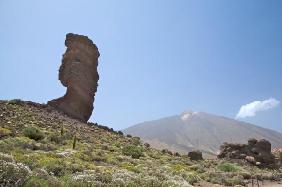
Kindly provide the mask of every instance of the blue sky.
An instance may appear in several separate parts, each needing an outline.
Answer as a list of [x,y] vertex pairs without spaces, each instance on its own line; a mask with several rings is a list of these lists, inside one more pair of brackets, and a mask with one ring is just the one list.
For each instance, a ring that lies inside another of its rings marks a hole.
[[[183,110],[190,109],[235,118],[241,106],[256,101],[262,101],[273,97],[278,101],[282,101],[282,2],[274,0],[236,0],[230,1],[220,0],[192,1],[184,0],[168,1],[155,0],[129,1],[121,0],[82,1],[50,0],[46,1],[30,0],[23,1],[9,0],[0,0],[0,99],[10,99],[19,98],[43,103],[63,95],[66,91],[58,80],[58,71],[65,48],[64,44],[65,34],[71,32],[89,36],[97,45],[101,54],[99,61],[99,69],[100,77],[98,91],[96,95],[93,114],[90,120],[119,129],[141,122],[181,113]],[[280,104],[268,110],[257,112],[255,116],[239,119],[282,132],[282,108]]]

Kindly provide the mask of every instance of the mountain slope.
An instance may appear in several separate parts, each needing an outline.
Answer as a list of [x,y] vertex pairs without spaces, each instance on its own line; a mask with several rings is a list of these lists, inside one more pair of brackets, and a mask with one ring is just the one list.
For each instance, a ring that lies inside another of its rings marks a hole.
[[225,142],[244,143],[250,138],[262,139],[263,138],[269,140],[272,144],[273,148],[278,147],[282,147],[282,134],[274,131],[243,122],[202,112],[195,112],[190,111],[182,113],[183,114],[146,122],[135,125],[124,130],[125,134],[130,134],[141,137],[142,140],[149,143],[154,147],[160,149],[167,148],[174,151],[178,151],[184,153],[193,149],[198,149],[209,153],[216,154],[221,144]]
[[[141,143],[139,137],[123,136],[121,132],[116,132],[107,127],[92,123],[84,123],[73,119],[47,105],[21,101],[20,100],[4,101],[0,101],[0,186],[48,187],[65,187],[89,186],[110,187],[116,186],[125,187],[140,187],[144,186],[149,187],[167,187],[171,186],[180,187],[190,187],[192,183],[203,187],[210,186],[214,186],[210,183],[220,184],[230,186],[241,185],[245,185],[251,182],[249,179],[259,176],[264,180],[280,180],[282,175],[280,170],[262,170],[251,165],[222,160],[214,160],[192,161],[185,155],[174,155],[169,152],[164,153]],[[270,179],[269,176],[275,176]],[[229,172],[228,176],[225,172]]]
[[[20,186],[31,187],[35,186],[39,187],[54,186],[59,187],[96,186],[103,187],[118,186],[122,187],[129,186],[191,186],[186,178],[181,176],[187,172],[185,171],[181,172],[176,175],[174,173],[175,162],[182,167],[194,164],[186,157],[178,157],[166,154],[162,154],[160,151],[147,147],[140,143],[140,139],[136,137],[129,137],[123,136],[121,132],[116,132],[106,126],[102,126],[92,123],[84,123],[71,118],[47,105],[30,102],[24,102],[19,100],[5,101],[0,101],[0,186]],[[175,160],[174,164],[171,160]]]

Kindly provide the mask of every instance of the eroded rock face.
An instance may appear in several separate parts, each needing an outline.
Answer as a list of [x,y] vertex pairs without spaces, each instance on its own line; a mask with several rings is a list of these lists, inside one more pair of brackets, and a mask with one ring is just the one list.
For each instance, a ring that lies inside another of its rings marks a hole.
[[250,139],[249,141],[248,139],[248,144],[232,144],[227,143],[223,144],[220,148],[220,152],[218,156],[218,158],[223,158],[240,159],[244,159],[248,162],[259,166],[266,167],[274,167],[275,165],[275,158],[273,154],[271,152],[271,146],[270,142],[264,139],[258,140],[254,139]]
[[95,94],[97,90],[98,83],[99,77],[97,69],[99,53],[98,49],[94,43],[86,36],[69,33],[66,36],[65,45],[67,48],[65,53],[63,56],[62,63],[59,70],[59,79],[63,85],[63,86],[67,87],[66,93],[63,97],[49,101],[48,104],[62,111],[68,115],[74,118],[78,119],[82,121],[87,122],[91,115],[93,110],[93,105]]

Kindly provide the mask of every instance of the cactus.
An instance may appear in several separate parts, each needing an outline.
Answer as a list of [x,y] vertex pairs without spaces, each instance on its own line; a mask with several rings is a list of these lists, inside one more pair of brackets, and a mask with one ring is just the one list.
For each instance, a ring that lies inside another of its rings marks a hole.
[[76,146],[76,142],[77,138],[76,139],[76,134],[74,135],[73,144],[73,148],[74,150]]
[[61,134],[62,137],[64,133],[64,129],[62,125],[60,132]]

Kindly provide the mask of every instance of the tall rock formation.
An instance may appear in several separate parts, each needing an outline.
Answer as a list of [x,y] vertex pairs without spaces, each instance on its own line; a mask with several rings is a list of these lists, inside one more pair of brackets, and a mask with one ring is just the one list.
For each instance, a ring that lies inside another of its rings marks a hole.
[[99,75],[97,70],[99,53],[97,46],[86,36],[69,33],[66,36],[65,45],[67,48],[65,53],[63,56],[62,63],[59,70],[59,79],[63,85],[67,88],[66,94],[62,97],[49,101],[48,104],[62,111],[68,115],[72,117],[80,120],[84,122],[87,122],[91,115],[93,110],[93,105],[95,94],[97,90]]

